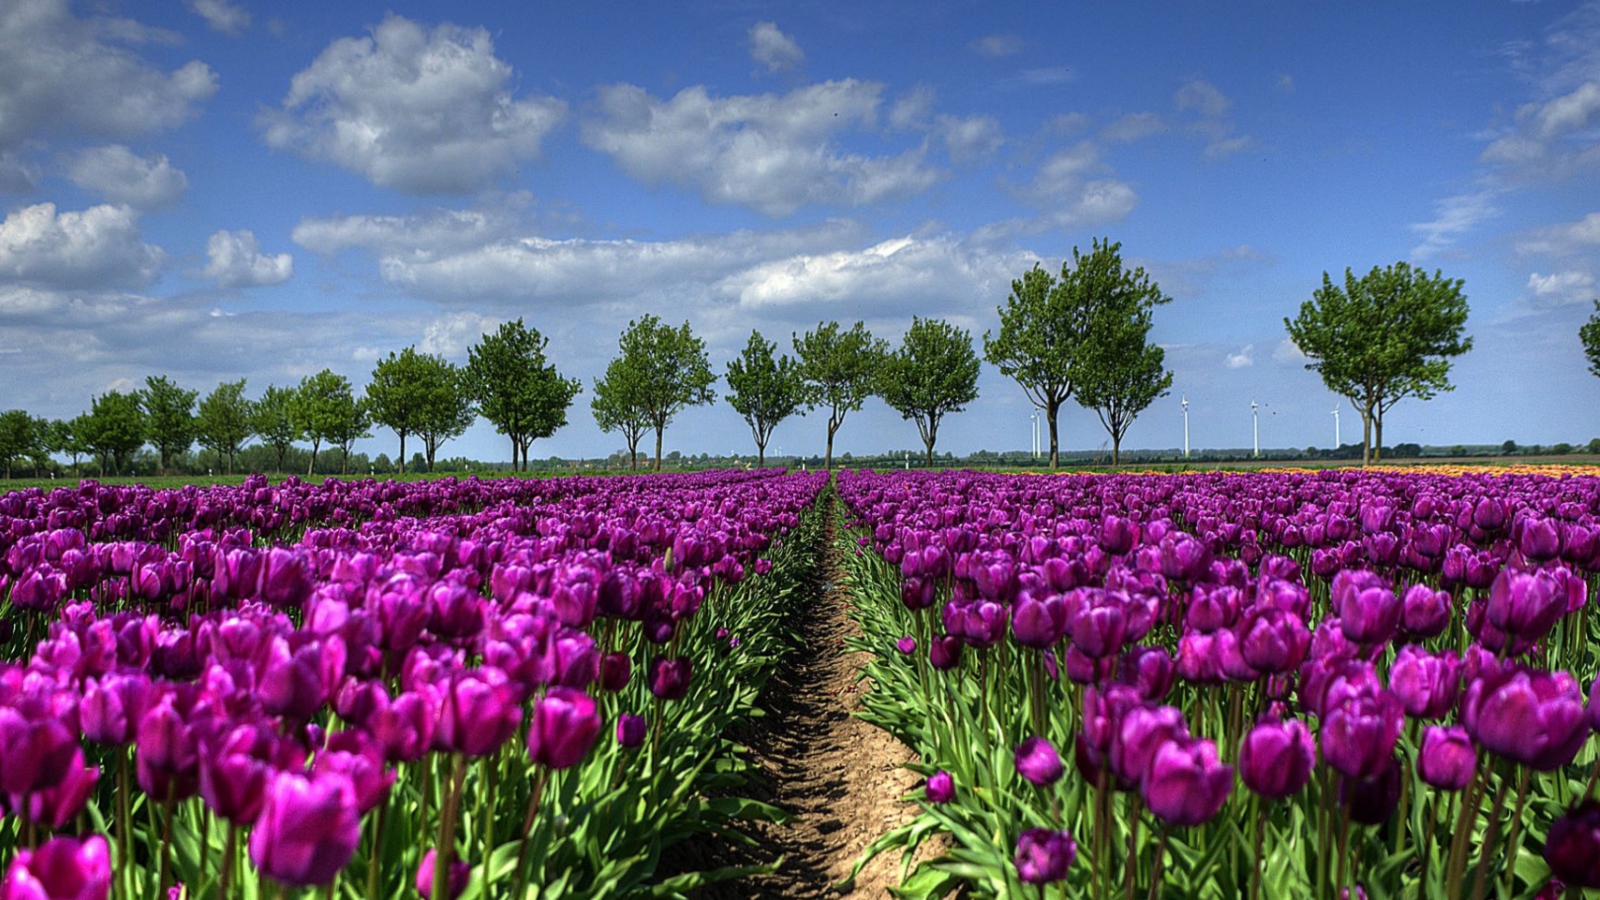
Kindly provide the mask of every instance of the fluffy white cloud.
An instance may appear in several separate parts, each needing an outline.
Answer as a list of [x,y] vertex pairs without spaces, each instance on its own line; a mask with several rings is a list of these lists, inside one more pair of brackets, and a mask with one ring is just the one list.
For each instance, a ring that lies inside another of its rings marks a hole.
[[161,71],[124,45],[150,40],[160,35],[128,20],[76,18],[65,0],[8,0],[0,5],[0,138],[0,152],[16,149],[27,139],[46,132],[59,131],[111,137],[130,137],[172,127],[190,119],[199,104],[217,92],[217,75],[203,62],[193,61],[169,73]]
[[1023,50],[1024,42],[1020,37],[1013,34],[990,34],[982,37],[972,42],[971,49],[980,55],[990,58],[998,58],[1013,55]]
[[204,19],[213,30],[232,36],[238,36],[250,25],[251,17],[249,11],[229,0],[185,0],[185,6],[192,12]]
[[996,152],[1004,142],[1003,130],[996,119],[985,116],[960,117],[949,115],[939,115],[936,120],[936,131],[942,140],[951,159],[958,162],[982,159]]
[[1089,176],[1110,172],[1101,162],[1098,148],[1090,141],[1082,141],[1047,158],[1041,165],[1029,190],[1022,194],[1021,198],[1040,206],[1051,224],[1067,228],[1118,221],[1127,216],[1138,203],[1137,193],[1127,183],[1111,178],[1094,178]]
[[99,193],[108,201],[141,209],[161,208],[176,202],[183,194],[187,186],[187,177],[182,171],[172,166],[166,155],[158,153],[140,157],[125,146],[115,144],[80,151],[71,157],[67,166],[67,177],[81,187]]
[[1308,357],[1304,353],[1292,339],[1285,337],[1279,341],[1273,352],[1273,359],[1281,363],[1288,363],[1303,364]]
[[455,360],[464,359],[467,355],[468,348],[478,343],[482,336],[497,329],[503,319],[469,311],[445,315],[428,323],[417,345],[419,352],[438,355]]
[[1224,363],[1228,369],[1237,369],[1249,367],[1254,365],[1254,344],[1247,344],[1237,352],[1226,355]]
[[709,202],[744,205],[774,216],[787,216],[804,204],[865,205],[902,199],[933,186],[942,174],[925,163],[920,147],[887,157],[846,152],[836,139],[843,132],[874,127],[884,88],[880,84],[846,79],[801,87],[784,95],[768,94],[715,98],[699,85],[683,90],[669,100],[658,99],[640,87],[623,84],[601,88],[596,113],[583,124],[583,140],[590,146],[608,154],[630,175],[649,185],[670,183],[696,190]]
[[1204,153],[1207,159],[1220,160],[1250,147],[1252,142],[1248,136],[1234,135],[1235,125],[1228,115],[1232,107],[1232,101],[1213,85],[1201,79],[1192,79],[1181,86],[1174,96],[1174,103],[1180,112],[1198,113],[1199,118],[1188,125],[1189,130],[1206,141]]
[[1600,141],[1596,141],[1596,126],[1600,126],[1600,35],[1600,6],[1585,2],[1553,24],[1534,52],[1517,52],[1516,65],[1535,76],[1534,98],[1518,107],[1512,119],[1482,151],[1481,160],[1516,180],[1559,180],[1600,168]]
[[1518,242],[1517,248],[1521,253],[1561,256],[1589,252],[1600,246],[1600,212],[1593,212],[1576,222],[1551,226],[1532,232]]
[[1547,306],[1586,302],[1594,296],[1596,281],[1593,275],[1584,271],[1568,270],[1545,275],[1534,272],[1530,274],[1527,285],[1534,295],[1533,301],[1536,306]]
[[141,242],[137,213],[128,206],[98,205],[82,211],[58,212],[53,203],[43,203],[17,210],[0,223],[0,284],[11,282],[62,289],[140,287],[153,283],[166,257],[161,248]]
[[382,256],[411,253],[428,254],[447,254],[479,248],[488,243],[512,236],[516,222],[502,210],[472,209],[468,210],[437,210],[409,216],[382,216],[360,215],[305,219],[296,226],[291,236],[297,244],[316,253],[333,254],[354,248],[363,249]]
[[803,64],[805,57],[802,50],[792,37],[783,33],[774,22],[759,22],[751,28],[748,34],[748,43],[752,59],[770,72],[793,71]]
[[1469,232],[1481,223],[1499,215],[1499,209],[1495,202],[1500,193],[1498,189],[1490,187],[1471,192],[1451,196],[1438,201],[1435,206],[1436,217],[1432,221],[1411,224],[1411,230],[1422,235],[1425,240],[1412,250],[1412,256],[1418,259],[1425,259],[1453,245],[1457,238]]
[[1102,130],[1101,134],[1105,140],[1116,143],[1131,143],[1167,131],[1170,127],[1161,115],[1151,112],[1139,112],[1122,115]]
[[268,256],[261,253],[259,242],[250,230],[220,231],[212,234],[207,243],[208,264],[203,272],[204,276],[215,280],[223,288],[277,285],[286,281],[293,275],[293,257],[287,253]]
[[309,158],[328,160],[362,175],[375,184],[411,193],[459,193],[477,190],[515,171],[520,161],[538,156],[542,140],[565,119],[565,102],[549,97],[512,98],[512,66],[497,58],[487,30],[443,24],[430,29],[391,13],[366,37],[335,40],[304,70],[295,75],[281,107],[264,112],[259,121],[266,141],[273,147],[294,150]]

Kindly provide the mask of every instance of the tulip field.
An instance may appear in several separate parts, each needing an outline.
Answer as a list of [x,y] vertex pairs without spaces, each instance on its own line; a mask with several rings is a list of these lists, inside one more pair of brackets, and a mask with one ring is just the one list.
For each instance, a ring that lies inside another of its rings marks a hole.
[[858,713],[915,751],[917,817],[873,841],[861,858],[904,854],[902,897],[1133,898],[1540,898],[1600,896],[1600,816],[1595,591],[1600,564],[1600,479],[1591,476],[1363,471],[1025,476],[970,472],[759,472],[491,481],[285,483],[166,490],[93,484],[0,496],[0,898],[458,898],[677,897],[758,871],[758,865],[697,871],[674,859],[681,845],[749,841],[740,820],[782,821],[781,809],[742,797],[753,762],[732,735],[761,721],[761,688],[799,646],[825,556],[843,573],[870,682]]

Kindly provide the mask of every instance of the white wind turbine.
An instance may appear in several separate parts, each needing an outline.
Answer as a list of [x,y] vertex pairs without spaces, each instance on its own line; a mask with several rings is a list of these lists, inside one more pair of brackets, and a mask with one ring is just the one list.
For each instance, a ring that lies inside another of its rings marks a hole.
[[1185,459],[1189,458],[1190,452],[1189,418],[1188,409],[1189,405],[1185,395],[1182,395],[1181,405],[1184,421],[1184,455]]
[[1337,402],[1332,412],[1335,422],[1335,443],[1334,448],[1336,452],[1340,446],[1342,446],[1340,434],[1340,407]]
[[1258,403],[1253,399],[1251,405],[1253,423],[1254,443],[1254,457],[1259,458],[1259,430]]

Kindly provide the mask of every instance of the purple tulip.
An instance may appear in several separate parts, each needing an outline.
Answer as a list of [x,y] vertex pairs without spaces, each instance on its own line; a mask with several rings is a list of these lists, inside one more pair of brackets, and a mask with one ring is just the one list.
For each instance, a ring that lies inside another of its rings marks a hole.
[[1389,690],[1372,690],[1371,685],[1362,685],[1359,689],[1327,702],[1320,735],[1323,759],[1333,768],[1349,778],[1362,779],[1373,777],[1392,755],[1403,726],[1403,710],[1399,701]]
[[896,643],[897,650],[903,655],[909,656],[915,652],[916,646],[916,641],[914,637],[907,635],[898,639]]
[[527,741],[530,755],[534,762],[552,769],[569,768],[581,761],[593,745],[601,727],[601,720],[594,700],[586,693],[575,688],[556,686],[535,702],[531,714]]
[[1476,751],[1465,729],[1458,726],[1430,726],[1425,729],[1416,764],[1418,773],[1424,782],[1441,790],[1456,791],[1464,789],[1471,781],[1476,771],[1477,761]]
[[1401,607],[1389,585],[1380,575],[1366,570],[1343,569],[1334,577],[1331,589],[1332,604],[1344,635],[1353,642],[1370,646],[1385,644],[1394,634],[1399,622]]
[[1263,717],[1241,741],[1238,762],[1241,779],[1255,793],[1268,799],[1281,799],[1299,792],[1308,782],[1316,760],[1315,743],[1307,726],[1299,720],[1283,721],[1273,714]]
[[1025,883],[1041,885],[1064,880],[1076,856],[1077,844],[1068,832],[1034,827],[1023,832],[1018,839],[1014,860],[1019,879]]
[[1018,596],[1012,609],[1011,622],[1013,636],[1020,644],[1037,649],[1048,649],[1058,643],[1068,630],[1068,612],[1067,605],[1060,594],[1024,590]]
[[64,777],[56,786],[32,792],[24,796],[14,796],[10,798],[12,808],[21,811],[29,821],[53,830],[60,830],[84,810],[89,795],[96,787],[100,773],[99,766],[86,766],[81,749],[75,747]]
[[1061,759],[1053,745],[1043,737],[1033,736],[1023,741],[1015,750],[1014,759],[1017,772],[1035,786],[1046,787],[1058,781],[1064,771]]
[[650,689],[653,695],[663,700],[674,701],[683,699],[688,692],[692,675],[691,660],[686,657],[672,659],[658,658],[653,661],[651,667]]
[[455,676],[443,693],[443,701],[434,738],[434,746],[474,758],[490,754],[508,740],[521,720],[522,713],[515,690],[498,669],[485,668]]
[[1571,762],[1588,736],[1582,695],[1575,680],[1565,672],[1552,673],[1514,667],[1479,677],[1470,684],[1462,701],[1463,725],[1486,750],[1541,771],[1552,771]]
[[270,781],[263,807],[250,835],[249,854],[259,871],[282,884],[300,887],[327,884],[350,862],[359,841],[361,829],[358,807],[350,779],[332,772],[311,778],[294,772],[280,772]]
[[1396,757],[1391,756],[1379,764],[1378,770],[1370,777],[1364,778],[1341,777],[1340,782],[1340,802],[1347,810],[1352,821],[1366,825],[1379,825],[1390,817],[1398,803],[1401,790],[1402,770]]
[[1194,826],[1209,820],[1221,809],[1233,786],[1233,768],[1219,760],[1214,743],[1210,740],[1180,739],[1167,742],[1155,751],[1140,787],[1146,805],[1154,815],[1171,825]]
[[[421,898],[432,898],[437,859],[436,848],[430,848],[423,856],[415,878],[415,886]],[[458,860],[451,863],[447,875],[447,890],[445,895],[449,900],[453,900],[465,891],[470,879],[471,866],[468,862]]]
[[1390,670],[1390,689],[1400,701],[1407,714],[1425,720],[1439,720],[1455,707],[1461,688],[1461,660],[1453,650],[1447,650],[1437,656],[1415,644],[1400,648]]
[[92,835],[81,840],[67,836],[53,838],[34,850],[23,848],[16,851],[0,885],[0,900],[106,900],[110,892],[112,874],[108,843],[102,835]]
[[1509,636],[1536,641],[1547,634],[1567,611],[1567,595],[1563,585],[1549,572],[1543,570],[1531,573],[1514,571],[1508,568],[1501,571],[1492,584],[1485,612],[1488,622]]
[[1246,614],[1239,626],[1238,649],[1243,661],[1253,668],[1265,674],[1277,674],[1296,668],[1304,661],[1310,645],[1311,635],[1304,623],[1297,615],[1275,607],[1258,607]]
[[1143,699],[1155,703],[1165,697],[1171,688],[1176,676],[1176,666],[1171,656],[1163,648],[1136,646],[1128,648],[1120,661],[1118,672],[1119,680],[1136,688]]
[[60,783],[67,775],[77,743],[71,730],[56,716],[45,714],[31,717],[10,706],[0,706],[0,764],[0,790],[16,796],[53,787]]
[[1123,713],[1118,726],[1112,736],[1109,757],[1112,771],[1121,782],[1131,785],[1136,784],[1143,778],[1151,758],[1157,749],[1168,741],[1189,736],[1186,721],[1181,710],[1171,706],[1151,707],[1132,707]]
[[1585,799],[1550,825],[1543,854],[1553,873],[1570,886],[1582,888],[1600,888],[1600,801]]
[[1424,584],[1415,584],[1405,591],[1401,604],[1401,625],[1407,633],[1418,638],[1429,638],[1442,634],[1451,622],[1452,599],[1449,590],[1435,590]]
[[943,671],[952,669],[959,665],[964,645],[960,638],[949,634],[934,636],[930,642],[929,653],[930,664],[936,669]]
[[618,651],[604,655],[601,660],[599,681],[603,690],[614,693],[624,689],[631,677],[631,658],[625,653]]
[[632,749],[642,745],[648,732],[648,721],[643,717],[635,714],[625,713],[619,716],[616,726],[616,740],[622,747]]
[[925,797],[930,803],[941,804],[949,802],[954,798],[954,786],[952,776],[943,769],[928,777],[925,789]]

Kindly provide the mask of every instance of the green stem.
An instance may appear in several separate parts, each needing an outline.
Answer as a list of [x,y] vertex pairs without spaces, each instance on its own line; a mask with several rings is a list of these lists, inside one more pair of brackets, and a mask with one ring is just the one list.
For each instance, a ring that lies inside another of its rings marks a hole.
[[1495,848],[1499,832],[1500,816],[1503,811],[1510,779],[1502,776],[1491,810],[1489,822],[1475,870],[1474,887],[1471,896],[1476,900],[1482,900],[1487,886],[1487,876],[1490,858]]
[[1251,875],[1250,900],[1259,900],[1263,862],[1264,837],[1267,823],[1267,806],[1262,798],[1256,797],[1258,812],[1255,823],[1255,833],[1253,837],[1253,863]]
[[1507,862],[1504,878],[1505,893],[1510,895],[1514,885],[1516,868],[1515,863],[1519,851],[1520,827],[1530,786],[1531,770],[1524,766],[1519,781],[1514,814],[1511,820],[1507,836],[1506,846]]
[[218,894],[219,900],[227,900],[230,896],[230,891],[234,866],[237,850],[238,825],[230,820],[227,829],[220,875]]
[[367,870],[367,898],[379,898],[381,863],[382,865],[385,816],[388,802],[379,804],[375,812],[372,835],[372,841]]
[[450,865],[453,860],[455,849],[455,831],[458,807],[466,772],[466,761],[464,755],[454,754],[454,760],[450,791],[441,808],[441,816],[435,852],[434,871],[431,900],[447,900],[449,891],[448,885]]
[[1163,824],[1159,833],[1148,896],[1148,900],[1155,900],[1159,896],[1169,831],[1169,826]]

